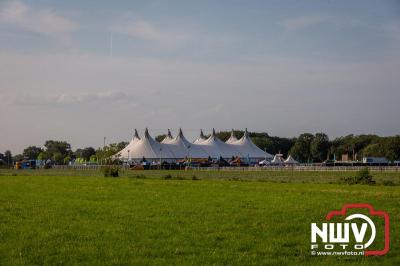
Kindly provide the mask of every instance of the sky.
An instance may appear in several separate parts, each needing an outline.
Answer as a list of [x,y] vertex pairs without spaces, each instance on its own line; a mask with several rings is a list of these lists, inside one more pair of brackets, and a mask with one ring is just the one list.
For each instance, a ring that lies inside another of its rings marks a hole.
[[103,136],[107,142],[130,141],[135,127],[141,135],[147,126],[152,136],[166,132],[169,127],[175,135],[181,126],[188,139],[196,139],[201,128],[207,133],[213,130],[247,129],[284,137],[293,137],[305,132],[326,132],[331,138],[349,134],[366,134],[393,135],[400,134],[400,1],[328,1],[235,1],[174,1],[72,0],[66,1],[34,0],[0,1],[0,152],[10,149],[15,155],[30,145],[42,146],[47,139],[69,141],[74,149],[89,146],[98,147],[103,145]]

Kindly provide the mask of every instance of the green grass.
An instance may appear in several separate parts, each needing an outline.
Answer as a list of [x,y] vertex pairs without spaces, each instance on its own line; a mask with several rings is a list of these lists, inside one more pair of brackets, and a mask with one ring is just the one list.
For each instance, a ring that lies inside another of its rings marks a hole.
[[[292,171],[289,169],[283,169],[281,170],[261,170],[257,171],[225,170],[195,170],[191,171],[177,170],[144,170],[140,171],[122,170],[120,172],[121,177],[135,177],[139,176],[147,178],[161,178],[168,174],[178,179],[191,179],[194,174],[197,178],[204,179],[223,179],[257,181],[300,183],[342,183],[341,179],[345,177],[353,176],[357,173],[354,171]],[[31,170],[0,170],[0,176],[4,175],[7,176],[11,175],[34,176],[91,176],[95,177],[102,176],[101,172],[97,170],[76,170],[72,169],[64,170],[49,169]],[[377,184],[383,184],[384,181],[390,181],[396,185],[400,185],[400,172],[388,172],[372,171],[373,178],[377,181]]]
[[[281,172],[193,172],[125,171],[120,178],[105,178],[95,171],[0,171],[0,265],[50,265],[59,264],[74,265],[78,264],[93,265],[123,265],[226,264],[234,265],[309,264],[329,265],[346,264],[366,264],[400,265],[400,186],[376,186],[332,184],[338,182],[341,173],[304,172],[299,173]],[[386,210],[391,215],[391,250],[385,257],[310,257],[310,222],[322,222],[328,211],[340,208],[344,203],[372,203],[378,209]],[[373,174],[378,181],[392,179],[398,184],[399,174]],[[172,180],[160,179],[167,173],[171,173]],[[190,180],[194,173],[200,180]],[[175,180],[179,177],[189,180]]]

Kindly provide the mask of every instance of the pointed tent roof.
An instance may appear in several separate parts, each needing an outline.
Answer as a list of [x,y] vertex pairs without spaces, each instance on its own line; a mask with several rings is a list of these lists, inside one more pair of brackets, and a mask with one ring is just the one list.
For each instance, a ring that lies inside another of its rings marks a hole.
[[207,139],[200,143],[199,143],[202,147],[210,156],[214,158],[218,158],[222,156],[224,158],[230,158],[233,156],[237,156],[239,155],[237,150],[233,149],[231,145],[225,143],[218,138],[215,133],[215,129],[213,129],[211,136]]
[[[147,128],[146,128],[145,132],[144,137],[137,142],[129,153],[129,158],[136,159],[140,159],[144,157],[147,159],[156,159],[161,157],[165,159],[170,158],[177,158],[168,147],[166,144],[162,144],[153,139],[150,135]],[[121,158],[126,159],[128,158],[127,153],[125,157],[121,155]]]
[[271,162],[271,164],[280,165],[282,165],[284,162],[281,156],[277,154],[277,156],[276,154]]
[[297,162],[290,154],[288,157],[284,162],[286,164],[298,164],[298,160]]
[[168,132],[164,139],[160,142],[164,144],[171,142],[174,138],[172,136],[170,129],[168,129]]
[[137,129],[135,129],[134,132],[134,134],[131,140],[128,144],[128,145],[115,155],[115,157],[124,158],[128,159],[129,156],[131,158],[128,153],[130,153],[130,152],[140,139],[139,135],[137,131]]
[[175,154],[177,158],[184,158],[188,156],[194,158],[207,158],[209,155],[200,145],[189,142],[184,136],[182,130],[183,129],[179,129],[179,134],[172,140],[166,144],[165,145]]
[[169,130],[167,138],[170,140],[166,143],[160,143],[156,141],[150,136],[147,127],[143,138],[139,137],[136,130],[133,138],[129,144],[120,152],[116,156],[120,155],[120,159],[140,159],[144,157],[147,159],[153,159],[160,158],[160,150],[161,152],[161,157],[167,159],[174,159],[183,158],[188,155],[194,158],[206,158],[210,156],[214,158],[218,158],[221,156],[224,158],[230,158],[233,156],[238,156],[242,158],[272,158],[273,156],[259,149],[251,140],[246,129],[244,136],[240,139],[230,144],[225,143],[216,136],[214,128],[210,137],[205,139],[202,131],[199,139],[194,143],[189,142],[183,135],[181,128],[178,135],[173,139]]
[[235,149],[241,154],[245,157],[256,158],[272,158],[273,156],[259,148],[258,146],[254,144],[249,136],[248,132],[246,127],[243,137],[238,140],[237,141],[230,144]]
[[204,141],[206,140],[206,138],[203,133],[202,129],[200,129],[200,136],[192,143],[197,144],[199,144]]
[[231,134],[229,138],[225,143],[229,144],[233,144],[235,142],[239,140],[237,138],[234,134],[234,129],[232,129]]

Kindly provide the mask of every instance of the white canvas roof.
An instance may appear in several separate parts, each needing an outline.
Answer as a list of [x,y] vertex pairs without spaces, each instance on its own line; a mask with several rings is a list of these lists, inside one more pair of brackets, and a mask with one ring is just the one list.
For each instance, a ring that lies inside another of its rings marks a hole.
[[[210,137],[206,139],[202,139],[205,137],[202,130],[200,136],[194,143],[189,142],[184,136],[180,128],[179,133],[174,139],[169,130],[167,135],[161,143],[154,140],[149,134],[148,130],[146,129],[143,139],[139,137],[136,130],[134,136],[128,145],[114,156],[123,160],[130,159],[141,159],[144,157],[147,159],[159,159],[161,155],[161,159],[181,159],[188,156],[194,158],[205,158],[209,157],[216,158],[222,157],[225,158],[229,158],[238,156],[242,158],[265,158],[269,159],[273,156],[258,148],[251,140],[246,129],[244,136],[242,138],[231,143],[225,143],[216,136],[214,128]],[[232,136],[231,140],[235,139]]]
[[213,128],[213,131],[210,137],[204,141],[198,144],[213,158],[217,158],[221,157],[226,158],[230,158],[233,156],[241,156],[239,155],[237,150],[233,149],[231,145],[225,143],[216,137],[215,131]]
[[230,144],[231,145],[244,157],[247,158],[247,157],[252,158],[272,158],[273,156],[257,147],[252,141],[248,134],[248,133],[247,129],[246,129],[242,138]]
[[281,156],[279,155],[275,155],[272,161],[271,160],[271,164],[280,165],[282,165],[284,162]]
[[230,144],[237,142],[238,140],[234,134],[234,130],[232,129],[230,137],[225,143]]
[[206,139],[206,138],[203,133],[202,128],[200,131],[200,136],[192,143],[196,144],[200,144],[200,143],[205,141]]
[[183,158],[187,157],[196,158],[207,158],[210,156],[209,155],[200,145],[189,142],[184,136],[182,130],[180,129],[178,135],[173,139],[166,144],[164,145],[166,146],[175,154],[176,158]]
[[172,136],[170,129],[168,129],[168,132],[164,139],[161,141],[161,143],[166,144],[170,142],[174,139]]
[[114,156],[121,158],[125,158],[128,159],[128,157],[132,158],[128,155],[130,155],[130,151],[132,151],[134,146],[135,146],[140,139],[140,138],[136,129],[134,131],[134,135],[128,145]]
[[286,164],[298,164],[298,160],[297,162],[290,154],[288,157],[284,162]]
[[[150,136],[147,127],[145,131],[144,137],[139,140],[133,147],[129,154],[129,159],[140,159],[144,157],[147,159],[155,159],[159,158],[166,159],[176,158],[174,154],[170,151],[166,144],[162,144],[156,141]],[[121,155],[121,159],[128,159],[128,154],[125,156]]]

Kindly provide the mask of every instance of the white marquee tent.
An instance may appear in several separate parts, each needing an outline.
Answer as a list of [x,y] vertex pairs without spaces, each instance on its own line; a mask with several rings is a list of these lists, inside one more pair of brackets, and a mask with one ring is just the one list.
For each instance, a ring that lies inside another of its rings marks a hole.
[[209,154],[199,145],[197,144],[191,143],[185,138],[181,129],[180,129],[178,135],[164,146],[171,150],[174,154],[176,158],[184,158],[188,157],[193,158],[208,158]]
[[169,142],[173,141],[174,138],[173,138],[170,130],[168,128],[168,132],[164,139],[161,141],[161,143],[166,144],[171,143]]
[[133,149],[133,148],[140,139],[140,138],[136,129],[134,131],[134,135],[132,139],[127,146],[115,155],[115,157],[126,158],[128,159],[133,157],[130,156],[130,151],[134,150]]
[[234,130],[232,129],[230,137],[225,143],[230,144],[232,144],[238,141],[238,140],[234,134]]
[[290,165],[299,164],[299,162],[294,159],[290,154],[288,157],[284,162],[285,164]]
[[236,141],[231,144],[233,148],[239,152],[244,158],[259,158],[270,159],[274,157],[270,154],[262,150],[255,145],[250,138],[246,127],[244,134],[240,139]]
[[282,155],[280,154],[276,154],[271,162],[272,165],[282,165],[284,164],[284,160],[282,159]]
[[194,142],[194,144],[199,144],[203,142],[207,139],[204,135],[202,130],[200,130],[200,135]]
[[272,155],[268,154],[257,147],[251,140],[246,129],[244,136],[240,139],[230,144],[222,141],[216,136],[214,128],[210,137],[205,139],[203,132],[201,131],[200,137],[193,143],[189,142],[184,136],[180,128],[179,133],[174,139],[169,130],[167,135],[161,143],[154,140],[146,129],[143,139],[139,137],[136,130],[134,136],[128,145],[118,153],[115,156],[122,160],[139,160],[143,158],[148,159],[176,160],[188,157],[193,158],[206,158],[210,157],[216,159],[220,157],[228,159],[239,156],[238,157],[255,160],[264,159],[271,159]]
[[210,137],[204,141],[199,143],[200,146],[208,153],[210,157],[215,158],[223,157],[224,158],[230,158],[233,156],[238,156],[242,157],[241,154],[230,145],[225,143],[218,138],[217,137],[215,133],[215,132],[214,128],[213,131]]

